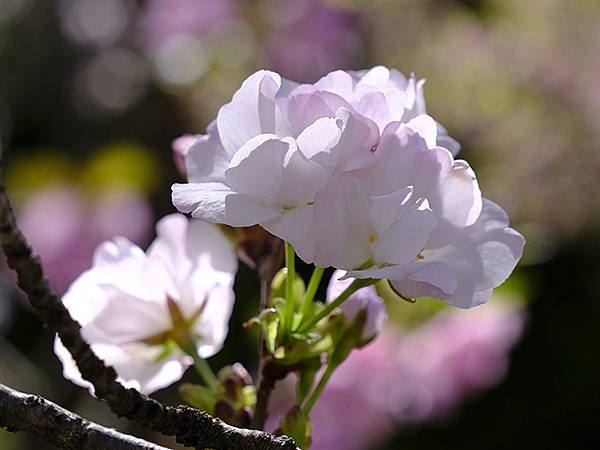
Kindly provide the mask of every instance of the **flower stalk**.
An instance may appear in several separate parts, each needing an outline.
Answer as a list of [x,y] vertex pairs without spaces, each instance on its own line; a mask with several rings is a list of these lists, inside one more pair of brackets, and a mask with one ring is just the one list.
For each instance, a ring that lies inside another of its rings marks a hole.
[[212,390],[216,390],[219,384],[219,382],[216,376],[205,359],[200,356],[194,343],[192,337],[188,334],[186,339],[177,341],[177,344],[181,350],[192,358],[194,363],[194,367],[206,385]]
[[285,259],[287,271],[286,278],[286,306],[284,322],[286,330],[291,330],[293,325],[294,313],[295,306],[294,295],[295,267],[295,254],[293,246],[289,242],[285,242]]
[[314,299],[317,290],[324,273],[325,268],[315,267],[311,276],[311,278],[303,299],[300,312],[303,319],[306,316]]
[[355,279],[350,286],[343,291],[335,300],[329,303],[315,316],[300,326],[298,330],[299,333],[305,333],[309,331],[320,321],[331,313],[353,294],[360,289],[375,283],[377,280],[367,279]]

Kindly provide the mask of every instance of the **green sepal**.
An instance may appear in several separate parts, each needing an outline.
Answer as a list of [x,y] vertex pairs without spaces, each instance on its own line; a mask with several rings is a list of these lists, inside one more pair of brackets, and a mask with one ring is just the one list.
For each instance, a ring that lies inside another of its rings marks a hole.
[[281,316],[278,310],[274,308],[268,308],[260,313],[259,320],[263,329],[267,350],[271,355],[275,352],[280,321],[281,321]]

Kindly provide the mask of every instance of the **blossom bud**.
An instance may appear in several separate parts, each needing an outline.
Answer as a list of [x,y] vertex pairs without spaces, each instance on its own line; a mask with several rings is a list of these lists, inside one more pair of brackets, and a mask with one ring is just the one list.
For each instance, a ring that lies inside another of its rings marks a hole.
[[[387,318],[387,312],[383,301],[376,292],[375,286],[371,285],[358,290],[349,297],[345,302],[339,306],[348,324],[352,325],[354,321],[359,318],[359,314],[362,310],[366,316],[359,341],[361,347],[372,341],[379,333]],[[336,270],[331,279],[327,291],[327,302],[331,302],[337,298],[352,282],[353,278],[341,280],[339,278],[343,276],[344,272],[340,270]]]

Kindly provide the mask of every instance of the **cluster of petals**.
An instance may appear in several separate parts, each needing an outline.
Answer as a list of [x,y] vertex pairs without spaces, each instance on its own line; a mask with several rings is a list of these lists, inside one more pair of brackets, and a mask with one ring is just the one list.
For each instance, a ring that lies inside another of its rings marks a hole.
[[396,290],[405,297],[431,296],[463,308],[483,303],[490,297],[492,289],[502,283],[512,271],[521,255],[524,241],[521,235],[509,227],[506,215],[500,207],[482,198],[474,172],[465,161],[454,158],[460,147],[436,121],[426,114],[423,96],[423,82],[383,67],[357,72],[334,71],[313,84],[299,85],[268,71],[259,71],[245,80],[230,102],[221,108],[216,118],[184,153],[188,183],[173,185],[173,202],[178,209],[195,217],[236,227],[260,225],[273,234],[291,243],[301,258],[320,267],[333,267],[348,271],[348,276],[356,278],[388,279]]
[[[237,263],[234,251],[227,239],[216,226],[203,221],[189,220],[179,213],[162,218],[157,225],[157,237],[146,252],[125,238],[119,237],[101,244],[95,252],[92,268],[83,273],[71,286],[62,299],[73,318],[82,325],[81,333],[92,349],[105,363],[114,367],[121,383],[145,393],[150,393],[167,386],[180,379],[186,369],[194,361],[166,339],[174,328],[173,313],[174,308],[189,328],[184,330],[195,344],[197,352],[202,358],[210,357],[221,349],[226,336],[234,299],[233,284]],[[69,353],[57,336],[54,347],[55,351],[62,363],[64,376],[79,385],[92,389],[89,383],[83,380]]]

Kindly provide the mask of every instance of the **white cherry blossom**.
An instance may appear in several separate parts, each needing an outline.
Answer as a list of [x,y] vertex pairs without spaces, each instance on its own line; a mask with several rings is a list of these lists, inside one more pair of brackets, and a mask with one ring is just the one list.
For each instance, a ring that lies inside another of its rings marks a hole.
[[[313,84],[297,85],[270,71],[259,71],[246,80],[230,102],[221,108],[217,118],[186,154],[188,183],[173,185],[173,202],[178,209],[195,217],[239,227],[259,224],[275,235],[291,243],[302,260],[323,267],[331,266],[348,271],[347,277],[389,279],[399,292],[408,297],[433,296],[464,308],[484,302],[490,291],[507,277],[520,257],[524,238],[508,227],[507,220],[491,220],[490,214],[500,217],[504,212],[489,202],[484,204],[475,174],[466,161],[453,159],[460,147],[431,116],[426,114],[423,90],[424,81],[379,66],[367,71],[355,72],[334,71]],[[479,233],[490,222],[502,230],[500,244],[493,244],[496,234]],[[493,276],[481,275],[495,257],[503,260]],[[472,279],[465,275],[466,267],[471,271]],[[507,245],[513,256],[506,256]],[[447,261],[450,253],[455,261]]]
[[[220,350],[225,339],[234,299],[232,287],[237,265],[233,249],[223,234],[213,225],[200,221],[189,221],[183,215],[173,214],[162,219],[157,225],[157,237],[146,253],[127,239],[119,238],[101,244],[96,251],[92,267],[78,278],[63,297],[63,302],[71,314],[82,326],[82,335],[97,355],[116,370],[121,383],[145,393],[151,393],[178,380],[193,361],[176,347],[170,337],[176,326],[186,325],[176,331],[189,333],[201,357],[208,358]],[[55,343],[55,352],[62,362],[64,376],[77,384],[91,389],[90,384],[82,378],[69,354],[57,336]],[[183,322],[175,324],[173,319],[179,316]]]

